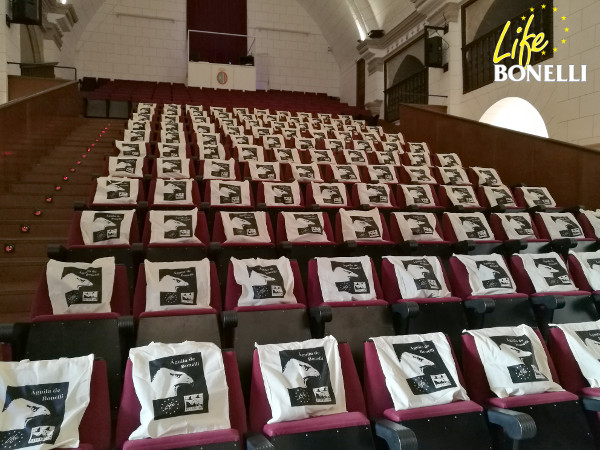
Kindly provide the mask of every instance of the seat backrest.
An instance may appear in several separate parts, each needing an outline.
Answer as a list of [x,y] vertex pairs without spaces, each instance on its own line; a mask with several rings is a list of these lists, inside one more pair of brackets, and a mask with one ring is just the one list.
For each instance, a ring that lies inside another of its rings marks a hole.
[[111,412],[110,405],[106,362],[100,359],[96,359],[93,364],[93,368],[90,386],[90,402],[82,418],[79,428],[79,435],[81,444],[91,444],[95,450],[108,450],[110,447],[112,432],[111,421]]
[[[139,266],[133,301],[133,315],[135,318],[139,318],[140,314],[144,312],[146,308],[146,285],[145,266],[142,262]],[[217,313],[221,313],[221,303],[220,286],[215,263],[211,261],[210,264],[210,307],[214,309]],[[194,314],[193,310],[184,310]],[[169,315],[170,311],[165,311],[164,314]]]
[[[263,427],[272,417],[271,409],[267,398],[259,362],[258,350],[254,350],[252,368],[251,386],[249,408],[249,430],[253,432],[262,432]],[[348,412],[360,412],[366,415],[366,408],[363,393],[355,364],[348,343],[339,343],[338,346],[344,383],[344,387],[346,400],[346,407]]]
[[[131,434],[140,425],[140,416],[141,406],[136,394],[132,378],[132,364],[130,359],[127,362],[120,405],[117,419],[115,441],[115,446],[120,449],[128,439]],[[247,428],[246,417],[246,413],[235,354],[231,351],[223,351],[222,353],[228,388],[229,406],[229,415],[231,428],[238,431],[242,435],[246,432]]]
[[[307,287],[306,291],[307,297],[307,303],[310,308],[316,307],[324,303],[323,297],[318,275],[317,262],[315,258],[308,261],[308,268]],[[370,258],[371,267],[375,293],[377,300],[383,300],[384,298],[381,286],[372,259]],[[330,305],[335,305],[337,306],[353,302],[329,302]]]
[[566,390],[573,393],[578,394],[585,388],[589,388],[589,384],[584,377],[574,356],[570,348],[563,331],[557,327],[552,327],[549,329],[548,346],[549,352],[554,362],[560,381],[561,386]]
[[[224,310],[229,311],[233,310],[237,307],[239,299],[242,293],[242,287],[236,282],[232,263],[230,262],[228,266],[226,290],[224,305]],[[290,260],[290,264],[294,280],[294,295],[298,303],[301,304],[306,305],[306,298],[299,267],[297,261],[293,260]],[[275,310],[278,304],[272,305]]]
[[580,262],[576,257],[572,255],[568,255],[568,266],[569,272],[574,283],[577,288],[581,290],[590,292],[594,291],[590,285],[586,277]]
[[472,295],[472,289],[469,283],[469,278],[467,269],[464,265],[459,259],[455,257],[451,257],[449,260],[450,269],[452,274],[450,278],[452,286],[452,291],[459,297],[464,299]]

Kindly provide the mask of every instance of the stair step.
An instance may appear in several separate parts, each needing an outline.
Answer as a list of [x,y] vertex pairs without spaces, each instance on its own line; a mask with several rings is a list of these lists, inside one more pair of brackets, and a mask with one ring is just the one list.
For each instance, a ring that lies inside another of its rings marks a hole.
[[[10,239],[2,239],[3,248],[0,252],[0,261],[7,261],[19,258],[36,258],[34,257],[44,258],[47,253],[47,245],[53,243],[57,244],[66,243],[66,235],[49,239],[45,237],[41,237],[37,238],[24,235],[29,237],[14,237]],[[13,253],[7,253],[5,250],[5,246],[9,244],[15,247]]]
[[9,290],[17,291],[21,288],[27,288],[29,289],[37,287],[40,276],[45,269],[48,260],[47,257],[20,257],[16,255],[13,259],[9,260],[4,259],[0,260],[0,286],[2,286],[2,292]]
[[[22,207],[25,205],[29,205],[33,208],[39,208],[50,205],[53,205],[61,207],[72,207],[75,201],[83,201],[87,200],[87,193],[79,195],[54,195],[54,193],[41,193],[38,195],[33,195],[21,194],[17,195],[7,194],[0,194],[0,204],[7,208],[17,208]],[[45,195],[52,195],[53,200],[49,204],[45,200]]]
[[[91,185],[92,181],[91,173],[82,173],[76,172],[72,173],[67,170],[63,173],[58,174],[54,173],[34,173],[32,172],[23,174],[20,183],[50,183],[54,184],[58,183],[65,184]],[[65,181],[63,180],[63,176],[68,176],[69,180]]]
[[[35,223],[42,220],[71,220],[73,213],[73,206],[72,204],[68,206],[51,208],[44,205],[43,207],[35,206],[7,207],[2,207],[2,217],[14,220],[22,221],[26,223],[30,222]],[[36,216],[33,212],[39,210],[43,213],[39,216]]]
[[[44,237],[46,239],[62,238],[67,236],[71,221],[69,220],[45,220],[27,221],[27,222],[20,220],[0,220],[0,234],[5,240],[9,240],[14,237],[25,237],[30,236],[38,238]],[[24,233],[20,230],[23,225],[29,226],[29,231]]]

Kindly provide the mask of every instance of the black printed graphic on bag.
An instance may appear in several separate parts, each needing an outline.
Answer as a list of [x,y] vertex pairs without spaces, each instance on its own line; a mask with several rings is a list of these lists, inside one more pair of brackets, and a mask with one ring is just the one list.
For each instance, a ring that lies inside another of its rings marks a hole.
[[150,114],[149,109],[147,112],[142,110],[141,109],[138,113],[138,117],[139,117],[148,121],[150,120]]
[[410,143],[409,145],[411,152],[418,153],[425,153],[426,151],[423,144],[421,143]]
[[204,414],[209,412],[209,396],[204,373],[201,352],[172,356],[149,361],[149,366],[153,403],[154,420],[170,418],[195,414]]
[[331,383],[329,369],[323,346],[309,349],[283,350],[279,352],[282,373],[291,387],[288,390],[291,406],[324,405],[335,404],[336,400]]
[[164,215],[164,238],[168,239],[189,238],[193,236],[194,232],[192,219],[192,215]]
[[179,143],[180,141],[180,137],[178,132],[177,131],[173,132],[167,131],[166,135],[165,136],[165,142],[168,143]]
[[146,126],[146,123],[144,122],[134,122],[132,128],[132,130],[145,130]]
[[461,204],[473,204],[476,202],[475,201],[473,197],[467,188],[453,188],[452,191],[456,197],[458,203]]
[[270,132],[269,128],[264,128],[265,127],[261,128],[257,128],[257,130],[256,131],[259,136],[264,136],[269,134]]
[[34,385],[6,386],[6,398],[1,412],[3,428],[0,432],[0,449],[15,449],[54,444],[60,433],[61,428],[65,413],[65,404],[69,386],[68,382],[61,383],[51,383]]
[[130,197],[130,181],[106,181],[106,196],[108,200],[112,199],[125,198]]
[[94,218],[92,224],[92,238],[93,242],[102,242],[111,239],[116,239],[120,238],[121,224],[124,218],[124,214],[112,213],[98,212],[94,214]]
[[288,185],[273,185],[272,188],[273,196],[273,203],[278,204],[288,205],[294,203],[294,199],[292,189],[292,187]]
[[[130,133],[132,140],[136,141],[141,140],[145,137],[145,130],[132,130]],[[135,138],[137,139],[132,139]]]
[[312,166],[299,166],[298,165],[297,170],[299,177],[309,179],[315,179],[315,175],[314,170]]
[[218,184],[219,190],[220,204],[241,204],[242,187],[238,185],[234,185],[223,183]]
[[418,204],[430,204],[431,202],[424,187],[420,187],[408,187],[406,188],[409,195],[411,196],[413,203]]
[[280,149],[276,150],[280,160],[283,161],[292,161],[293,159],[292,150],[290,149]]
[[389,165],[387,164],[392,165],[396,164],[396,161],[394,160],[393,153],[387,152],[381,152],[379,153],[378,154],[378,161],[380,164]]
[[[516,384],[523,383],[541,381],[548,381],[547,377],[540,372],[534,353],[531,341],[528,337],[524,336],[490,336],[490,339],[498,346],[502,353],[507,355],[507,365],[507,369],[510,375],[512,382]],[[516,359],[520,360],[521,364],[511,364]]]
[[480,217],[470,217],[458,216],[466,235],[470,239],[486,239],[491,238],[485,226],[482,221]]
[[343,143],[339,140],[330,140],[329,142],[333,148],[331,149],[338,151],[343,149]]
[[258,227],[256,219],[253,213],[231,213],[230,216],[232,227],[233,234],[237,236],[239,235],[246,236],[259,236]]
[[381,234],[380,230],[374,218],[370,217],[358,216],[349,216],[357,239],[381,238]]
[[410,172],[416,181],[421,181],[425,182],[430,181],[430,177],[429,176],[424,169],[411,169]]
[[169,133],[173,133],[173,135],[177,135],[178,137],[179,129],[175,122],[174,121],[169,123],[163,124],[164,126],[164,130]]
[[163,197],[163,201],[180,201],[186,199],[186,181],[164,181]]
[[211,168],[211,176],[218,178],[229,178],[230,176],[230,167],[229,163],[213,162]]
[[378,180],[391,181],[394,179],[394,178],[389,167],[385,166],[374,166],[373,169]]
[[102,297],[102,269],[98,267],[92,267],[85,269],[73,267],[65,267],[62,272],[61,281],[72,290],[65,292],[65,299],[68,306],[76,304],[94,304],[101,303]]
[[591,259],[587,259],[587,262],[591,270],[593,270],[600,273],[600,259],[597,259],[593,258]]
[[363,267],[360,262],[345,262],[331,261],[332,275],[332,279],[336,287],[339,292],[347,292],[351,294],[365,294],[369,293],[370,289],[369,283]]
[[483,184],[491,185],[498,184],[499,184],[499,180],[496,177],[491,170],[480,170],[479,173],[482,178],[483,176]]
[[421,259],[417,259],[406,261],[402,261],[405,269],[413,279],[416,287],[420,290],[422,289],[427,290],[441,290],[441,284],[435,275],[433,267],[425,258]]
[[529,188],[528,190],[527,190],[530,195],[533,196],[533,200],[532,200],[535,205],[551,205],[551,202],[550,198],[546,195],[542,189]]
[[196,126],[196,132],[201,133],[210,133],[211,131],[211,127],[208,125],[203,125],[199,124],[197,125]]
[[451,166],[455,166],[459,164],[458,163],[454,155],[443,155],[445,156],[440,156],[440,159],[443,167]]
[[382,142],[382,146],[385,152],[386,151],[395,151],[399,150],[399,147],[397,142]]
[[158,288],[160,295],[160,306],[184,305],[188,306],[196,304],[197,294],[197,285],[196,270],[193,268],[171,269],[159,269],[159,283]]
[[456,383],[444,363],[436,347],[432,341],[425,341],[421,342],[398,344],[392,344],[399,362],[400,368],[406,377],[406,381],[413,395],[420,395],[429,394],[450,388],[456,387]]
[[167,160],[162,161],[162,167],[163,173],[182,173],[182,160],[176,159],[178,160]]
[[568,217],[562,216],[551,216],[551,218],[555,223],[561,236],[564,237],[570,237],[574,238],[581,237],[583,233],[580,227],[573,220]]
[[169,145],[165,144],[164,146],[163,144],[162,156],[165,157],[178,157],[179,155],[179,146],[173,145]]
[[409,156],[410,162],[411,160],[412,165],[416,166],[427,165],[426,157],[422,154],[410,154]]
[[600,361],[600,330],[587,330],[583,331],[574,331],[588,349],[593,356]]
[[138,159],[118,159],[117,162],[115,169],[118,171],[123,172],[130,174],[136,173],[135,172],[137,160]]
[[236,142],[239,144],[246,144],[246,145],[250,143],[249,140],[249,136],[245,135],[240,135],[242,136],[236,136]]
[[512,204],[513,200],[510,194],[505,190],[501,188],[497,188],[495,189],[491,189],[491,192],[494,194],[496,202],[499,205]]
[[369,201],[375,203],[388,203],[389,201],[388,195],[386,190],[384,186],[374,185],[366,185],[367,193]]
[[256,300],[260,300],[268,298],[283,298],[286,293],[283,278],[276,265],[269,266],[247,266],[249,280],[251,284],[253,293],[253,298]]
[[312,147],[313,145],[311,140],[307,139],[298,139],[298,141],[297,141],[301,149],[305,150]]
[[526,218],[521,216],[515,215],[507,215],[506,217],[508,221],[512,223],[514,230],[518,235],[523,236],[531,236],[535,234],[530,223]]
[[419,214],[411,214],[409,215],[405,215],[404,217],[411,231],[414,236],[427,235],[434,235],[434,227],[430,223],[427,216]]
[[255,147],[245,147],[241,149],[241,159],[244,160],[258,160],[258,149]]
[[280,143],[279,139],[278,139],[274,137],[267,137],[267,141],[266,144],[267,148],[277,148],[281,147],[281,143]]
[[459,183],[463,181],[463,179],[458,169],[448,168],[444,170],[445,173],[448,178],[448,183],[451,184],[455,184]]
[[352,180],[357,180],[357,177],[354,171],[352,166],[343,165],[339,165],[338,167],[338,171],[340,179],[345,181]]
[[496,261],[491,260],[489,261],[477,261],[476,265],[480,279],[484,288],[486,289],[501,288],[512,288],[512,284],[508,275],[505,269],[499,265]]
[[216,145],[212,146],[204,146],[203,149],[203,155],[202,155],[204,159],[219,159],[220,155],[219,157],[218,146]]
[[294,214],[294,218],[299,226],[297,229],[298,234],[301,236],[308,234],[317,234],[321,235],[324,231],[318,216],[317,214]]
[[350,150],[349,152],[348,150],[348,154],[352,163],[363,163],[365,162],[365,158],[364,154],[360,151],[354,150],[355,151]]
[[559,262],[559,261],[553,258],[536,258],[534,261],[539,273],[544,279],[548,286],[567,285],[571,284],[570,278],[566,270]]
[[[355,150],[366,151],[370,151],[371,147],[369,141],[365,140],[357,140],[359,141],[354,141],[354,146]],[[364,156],[363,159],[357,161],[364,161]],[[352,159],[353,162],[356,162],[356,160]]]
[[319,162],[332,162],[330,156],[326,151],[322,151],[316,150],[314,153],[316,157],[316,161]]
[[276,174],[274,166],[269,164],[257,164],[256,167],[257,177],[260,179],[270,179],[272,180],[276,178]]
[[312,131],[314,138],[319,139],[326,139],[327,137],[327,133],[323,131]]
[[139,145],[137,144],[122,144],[122,154],[125,156],[140,156],[140,152]]
[[217,140],[217,136],[208,134],[206,134],[202,136],[202,142],[203,146],[215,146],[218,144]]

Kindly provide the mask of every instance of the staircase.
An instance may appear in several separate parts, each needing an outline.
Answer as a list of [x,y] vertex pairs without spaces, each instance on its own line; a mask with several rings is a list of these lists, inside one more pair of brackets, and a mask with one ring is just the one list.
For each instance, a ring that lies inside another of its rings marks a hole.
[[24,155],[11,161],[11,176],[6,178],[12,180],[0,195],[0,232],[2,248],[0,252],[0,323],[29,321],[30,305],[47,262],[46,249],[48,244],[66,243],[75,201],[88,201],[92,174],[101,174],[106,154],[113,154],[114,140],[122,138],[123,123],[111,124],[108,119],[91,119],[77,118],[78,124],[62,142],[49,148],[39,147],[39,152],[33,151],[36,146],[31,146]]

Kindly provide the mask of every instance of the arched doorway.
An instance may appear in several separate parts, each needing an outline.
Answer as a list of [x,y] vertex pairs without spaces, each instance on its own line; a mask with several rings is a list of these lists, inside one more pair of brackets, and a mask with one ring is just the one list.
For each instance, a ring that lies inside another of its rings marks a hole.
[[549,137],[547,129],[543,118],[536,108],[530,102],[518,97],[507,97],[493,104],[482,116],[479,121],[485,123],[542,137]]

